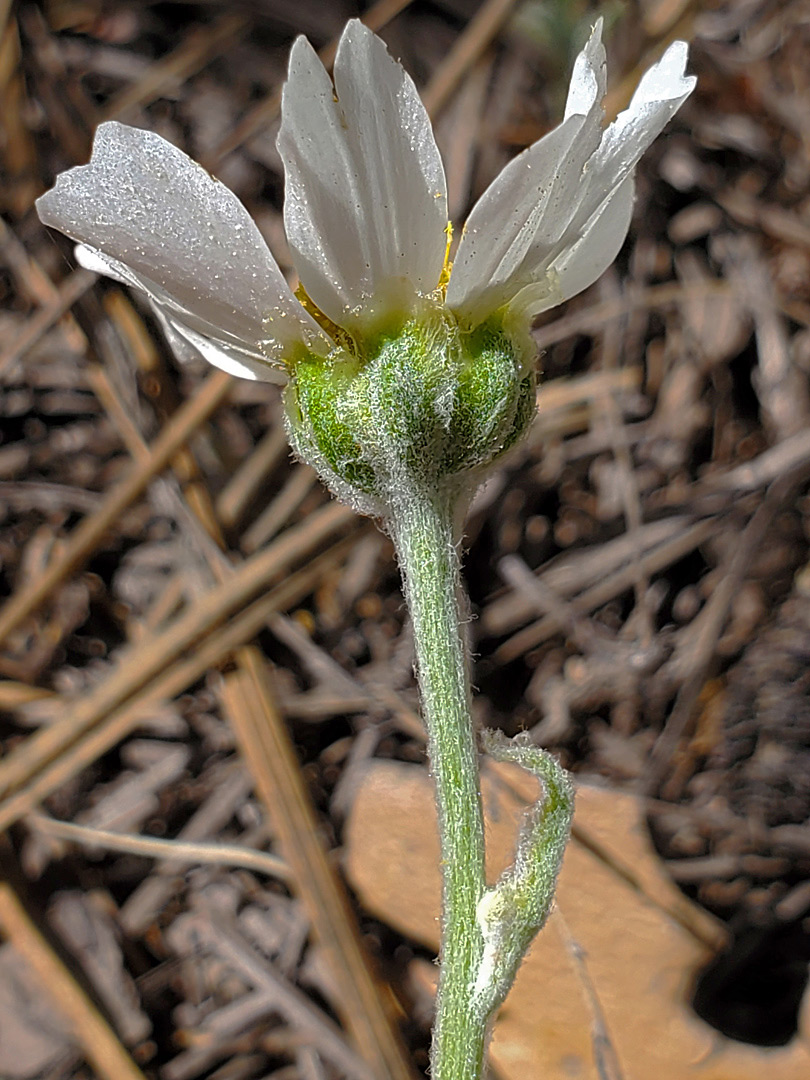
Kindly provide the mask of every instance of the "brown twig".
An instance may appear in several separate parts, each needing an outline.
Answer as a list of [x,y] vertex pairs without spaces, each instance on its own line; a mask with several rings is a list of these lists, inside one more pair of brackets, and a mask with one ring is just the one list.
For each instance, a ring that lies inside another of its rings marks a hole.
[[52,300],[45,304],[28,319],[11,343],[0,352],[0,375],[17,361],[42,338],[42,337],[76,302],[97,280],[97,275],[79,267],[71,273],[58,287]]
[[[227,156],[276,118],[280,110],[281,98],[281,90],[275,90],[251,108],[233,129],[202,162],[207,168],[214,169]],[[376,33],[410,4],[413,0],[380,0],[364,13],[362,21]],[[331,69],[337,49],[337,38],[320,50],[318,54],[325,67]]]
[[[25,770],[13,752],[0,764],[11,767],[7,773],[20,789],[0,802],[0,833],[34,809],[46,798],[126,737],[155,706],[180,694],[239,646],[252,639],[272,614],[297,602],[315,587],[324,573],[329,573],[345,555],[354,538],[350,534],[244,610],[228,624],[205,637],[194,650],[178,659],[150,682],[144,684],[135,665],[126,671],[128,683],[118,686],[126,702],[118,707],[110,700],[105,683],[100,691],[83,699],[73,715],[55,723],[59,736],[45,747],[36,745],[37,735],[29,737],[18,750],[25,751]],[[74,732],[72,721],[78,712],[84,734]]]
[[224,15],[209,25],[198,25],[187,34],[175,50],[147,67],[142,78],[118,92],[107,101],[101,113],[101,120],[119,120],[138,108],[143,108],[159,98],[167,91],[189,79],[215,56],[221,53],[248,28],[248,21],[244,13],[232,12]]
[[9,884],[0,883],[0,926],[15,950],[36,974],[44,994],[48,995],[57,1011],[68,1020],[75,1038],[88,1061],[102,1080],[145,1080],[144,1076],[124,1049],[111,1028],[62,962],[56,955],[26,912],[18,897]]
[[203,638],[205,634],[239,609],[274,579],[289,571],[294,564],[307,557],[321,542],[354,519],[352,510],[338,504],[329,504],[308,517],[303,523],[286,531],[278,541],[249,560],[226,581],[202,596],[163,631],[130,648],[110,677],[93,692],[76,704],[70,715],[30,737],[0,764],[0,792],[7,792],[24,783],[43,765],[54,758],[109,711],[120,706],[139,689],[164,671],[170,664]]
[[372,976],[344,888],[329,862],[318,835],[318,820],[305,786],[294,749],[276,705],[265,668],[264,659],[255,647],[245,646],[235,654],[240,671],[225,678],[221,693],[243,754],[298,886],[321,944],[330,957],[332,970],[340,978],[340,1000],[336,1003],[345,1024],[375,1075],[393,1080],[414,1080],[412,1069],[400,1040],[394,1036],[392,1017],[385,1012],[383,988]]
[[140,496],[152,478],[164,468],[192,434],[225,399],[231,384],[230,377],[220,371],[209,376],[196,395],[189,399],[175,414],[151,447],[149,460],[134,464],[126,477],[109,492],[101,508],[78,526],[59,555],[49,565],[40,578],[31,582],[12,596],[0,611],[0,644],[30,615],[42,605],[59,583],[87,559],[103,536],[111,529],[124,510]]
[[466,73],[472,68],[502,27],[516,4],[516,0],[486,0],[466,26],[422,93],[422,98],[429,115],[434,119],[442,110]]
[[290,877],[289,867],[281,858],[265,852],[256,851],[233,844],[194,842],[123,833],[60,821],[42,813],[28,815],[27,822],[36,832],[83,846],[140,855],[148,858],[176,862],[180,860],[190,863],[244,868],[287,882]]

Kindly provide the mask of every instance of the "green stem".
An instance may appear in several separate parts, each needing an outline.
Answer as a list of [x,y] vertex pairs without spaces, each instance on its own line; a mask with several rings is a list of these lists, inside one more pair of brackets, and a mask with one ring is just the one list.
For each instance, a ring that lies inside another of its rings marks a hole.
[[476,907],[484,891],[484,834],[477,751],[471,712],[471,696],[467,652],[460,624],[460,562],[454,535],[454,499],[434,493],[409,493],[392,507],[389,525],[397,550],[413,625],[422,708],[428,732],[428,750],[436,787],[443,878],[441,964],[431,1059],[431,1080],[476,1080],[482,1073],[488,1016],[474,1002],[473,989],[484,943],[476,918]]

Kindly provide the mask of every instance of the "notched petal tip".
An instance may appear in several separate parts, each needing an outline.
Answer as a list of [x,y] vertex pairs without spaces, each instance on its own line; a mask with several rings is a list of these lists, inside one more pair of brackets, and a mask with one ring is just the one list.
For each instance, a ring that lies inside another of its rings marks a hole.
[[312,48],[296,41],[290,60],[289,76],[282,95],[282,121],[277,144],[286,170],[284,220],[295,265],[308,295],[325,315],[340,326],[364,322],[376,300],[387,296],[406,312],[418,293],[431,293],[439,283],[445,256],[446,181],[430,123],[412,80],[389,53],[383,41],[358,20],[350,20],[341,36],[334,63],[334,87]]
[[689,46],[676,40],[642,78],[628,108],[602,132],[600,106],[606,90],[605,51],[601,42],[602,22],[600,18],[574,65],[563,124],[508,164],[475,205],[458,251],[447,292],[447,302],[466,323],[476,325],[504,303],[521,318],[569,298],[594,281],[612,260],[625,238],[632,210],[633,173],[639,159],[695,87],[696,78],[685,74]]
[[686,75],[686,67],[688,60],[688,43],[677,39],[667,49],[661,58],[645,72],[633,96],[629,109],[638,108],[641,104],[676,100],[683,101],[695,88],[698,79],[693,75]]

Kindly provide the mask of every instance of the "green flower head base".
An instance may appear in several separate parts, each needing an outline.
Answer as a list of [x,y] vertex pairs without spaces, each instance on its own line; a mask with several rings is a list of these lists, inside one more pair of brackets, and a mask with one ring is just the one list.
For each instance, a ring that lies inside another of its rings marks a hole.
[[236,376],[288,383],[287,408],[292,441],[338,494],[366,512],[381,513],[403,483],[462,485],[516,440],[529,421],[533,396],[531,319],[589,286],[612,262],[626,235],[632,210],[634,169],[641,155],[693,89],[695,79],[684,74],[688,46],[677,41],[643,77],[628,109],[604,130],[605,59],[600,20],[575,64],[563,122],[507,165],[472,209],[451,269],[450,262],[445,173],[427,115],[410,78],[365,25],[352,19],[341,36],[331,80],[308,41],[300,36],[292,48],[278,143],[286,174],[284,222],[300,289],[292,293],[251,218],[235,196],[174,146],[154,134],[110,121],[98,127],[90,163],[63,173],[37,204],[42,221],[76,239],[79,263],[146,292],[172,346],[181,356],[193,352]]
[[524,371],[508,338],[498,327],[483,326],[466,333],[444,312],[425,309],[420,316],[370,338],[362,356],[326,364],[317,359],[300,361],[286,391],[288,431],[299,456],[313,464],[336,495],[362,511],[385,518],[398,498],[434,493],[451,502],[474,489],[483,468],[514,443],[525,430],[534,412],[535,378],[531,367]]

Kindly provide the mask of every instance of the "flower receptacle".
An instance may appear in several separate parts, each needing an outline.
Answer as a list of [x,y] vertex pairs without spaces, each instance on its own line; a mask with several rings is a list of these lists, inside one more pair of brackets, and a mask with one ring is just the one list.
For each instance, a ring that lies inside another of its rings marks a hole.
[[336,495],[364,512],[386,517],[390,507],[410,492],[459,494],[476,488],[486,467],[512,446],[526,430],[534,412],[536,376],[498,325],[487,324],[468,334],[443,313],[431,312],[427,318],[411,320],[364,343],[361,355],[327,359],[312,357],[296,364],[284,398],[290,439],[301,458],[313,466]]

